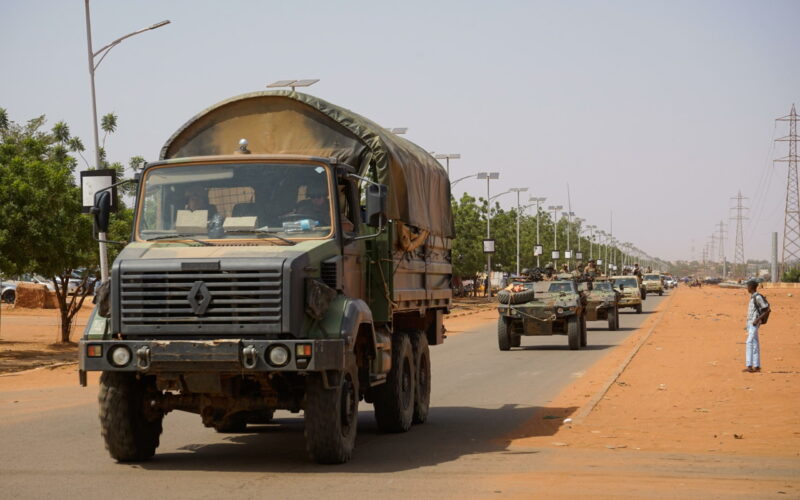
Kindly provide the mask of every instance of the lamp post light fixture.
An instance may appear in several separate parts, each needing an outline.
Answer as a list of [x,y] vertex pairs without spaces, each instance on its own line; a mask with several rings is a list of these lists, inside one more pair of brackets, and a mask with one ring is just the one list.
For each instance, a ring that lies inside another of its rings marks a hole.
[[[548,206],[548,210],[553,210],[553,221],[554,243],[554,249],[553,247],[554,252],[558,252],[557,239],[557,224],[558,222],[556,218],[557,216],[557,212],[564,207],[560,205],[552,205]],[[554,262],[554,267],[558,268],[557,267],[557,258]]]
[[[93,131],[95,150],[95,168],[101,168],[101,156],[99,142],[99,135],[97,115],[95,80],[95,73],[102,61],[112,49],[126,39],[141,33],[159,28],[171,23],[168,19],[127,34],[118,38],[96,51],[93,50],[89,0],[85,0],[85,10],[87,41],[87,48],[92,104]],[[106,282],[108,278],[107,236],[105,232],[98,232],[101,275],[101,282]]]
[[[499,179],[499,172],[479,172],[476,177],[480,180],[486,179],[487,183],[487,240],[490,239],[490,231],[491,209],[490,203],[491,199],[490,192],[490,181]],[[491,279],[491,253],[487,252],[487,267],[488,289],[488,297],[492,298]]]
[[516,192],[517,196],[516,233],[516,274],[519,275],[520,273],[520,214],[521,210],[520,205],[520,201],[519,197],[521,192],[527,192],[529,188],[525,187],[523,188],[511,188],[509,191]]
[[537,267],[540,267],[540,255],[541,251],[539,221],[540,221],[539,212],[539,205],[545,201],[547,197],[530,197],[529,200],[535,203],[536,207],[536,243],[537,251],[535,251],[536,255],[537,263]]
[[452,159],[459,159],[461,158],[460,153],[452,153],[450,154],[436,154],[435,153],[434,158],[438,160],[444,159],[446,162],[446,169],[448,177],[449,179],[449,161]]

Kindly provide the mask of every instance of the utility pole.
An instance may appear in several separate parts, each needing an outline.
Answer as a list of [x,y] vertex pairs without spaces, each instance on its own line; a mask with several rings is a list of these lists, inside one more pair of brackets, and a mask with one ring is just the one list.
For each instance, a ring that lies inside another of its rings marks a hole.
[[734,275],[740,278],[746,278],[743,236],[743,226],[742,222],[748,218],[742,213],[749,208],[746,208],[741,201],[749,199],[742,196],[741,191],[739,191],[737,196],[730,199],[736,201],[736,205],[730,209],[736,211],[736,215],[730,219],[736,221],[736,238],[734,254]]
[[798,175],[797,166],[798,162],[797,145],[797,125],[798,115],[793,104],[789,115],[777,119],[777,121],[789,121],[789,135],[775,140],[789,143],[788,155],[774,161],[777,162],[788,163],[788,170],[783,243],[780,274],[792,268],[797,267],[800,262],[800,195],[798,185]]
[[[547,197],[530,197],[529,200],[535,202],[536,206],[536,245],[539,246],[540,244],[540,223],[539,204],[545,202]],[[540,256],[536,255],[537,268],[540,268]]]
[[725,278],[726,276],[725,246],[725,234],[724,223],[722,219],[718,225],[719,229],[719,233],[718,240],[719,241],[718,256],[720,262],[722,266],[722,277]]

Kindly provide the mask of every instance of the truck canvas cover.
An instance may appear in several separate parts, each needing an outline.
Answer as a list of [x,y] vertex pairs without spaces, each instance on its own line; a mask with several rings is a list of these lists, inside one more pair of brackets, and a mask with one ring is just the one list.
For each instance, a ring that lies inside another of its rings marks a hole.
[[371,176],[379,182],[388,186],[387,214],[390,219],[400,220],[441,237],[453,238],[454,229],[450,205],[450,183],[444,168],[422,148],[388,131],[372,121],[353,112],[312,96],[292,91],[265,91],[245,94],[220,102],[192,118],[173,135],[161,149],[161,160],[200,156],[229,155],[236,150],[240,139],[245,138],[249,143],[248,149],[254,154],[297,155],[331,158],[355,167],[362,176]]

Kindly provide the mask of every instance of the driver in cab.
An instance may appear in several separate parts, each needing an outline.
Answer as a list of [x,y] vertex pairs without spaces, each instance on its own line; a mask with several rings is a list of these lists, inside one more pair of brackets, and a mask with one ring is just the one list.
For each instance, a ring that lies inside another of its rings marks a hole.
[[323,188],[310,188],[307,198],[298,202],[293,215],[298,219],[303,218],[307,218],[318,221],[320,226],[330,226],[330,205],[327,191]]

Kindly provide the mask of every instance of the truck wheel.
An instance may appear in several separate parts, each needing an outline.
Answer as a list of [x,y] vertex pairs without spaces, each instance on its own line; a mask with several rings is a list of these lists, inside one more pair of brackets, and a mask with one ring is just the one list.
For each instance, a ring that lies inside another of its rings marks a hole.
[[392,367],[384,384],[376,388],[374,401],[375,417],[379,429],[384,432],[406,432],[410,427],[413,419],[415,395],[415,383],[413,351],[408,336],[401,333],[395,333],[392,343]]
[[245,431],[247,427],[247,422],[244,413],[240,413],[238,414],[230,415],[214,423],[214,429],[220,433],[240,433]]
[[581,341],[580,343],[581,347],[585,347],[587,344],[588,331],[585,317],[582,316],[580,321],[581,331]]
[[348,355],[347,365],[338,378],[338,385],[326,389],[323,378],[325,373],[312,373],[306,380],[306,398],[304,411],[306,448],[311,458],[318,463],[327,464],[335,464],[347,462],[351,458],[354,447],[357,430],[359,391],[357,370],[354,356]]
[[641,314],[642,312],[642,304],[640,303],[635,306],[635,310],[637,314]]
[[145,403],[148,388],[145,381],[136,379],[133,373],[103,372],[100,379],[100,390],[99,395],[101,431],[107,449],[112,457],[120,462],[141,461],[151,458],[159,444],[159,438],[162,431],[163,414],[145,412]]
[[659,296],[663,296],[663,291],[659,291],[658,294]]
[[502,315],[498,319],[497,333],[498,337],[498,343],[500,351],[506,351],[510,350],[511,344],[511,336],[509,330],[509,322]]
[[581,333],[580,322],[577,316],[572,316],[567,319],[567,329],[568,343],[570,350],[578,350],[580,346],[581,340]]
[[415,386],[415,390],[414,409],[412,421],[415,424],[420,424],[425,422],[429,413],[431,382],[430,351],[426,334],[423,332],[416,332],[412,337],[412,349],[414,354],[416,379]]
[[520,347],[521,345],[521,335],[519,334],[511,334],[511,347]]

